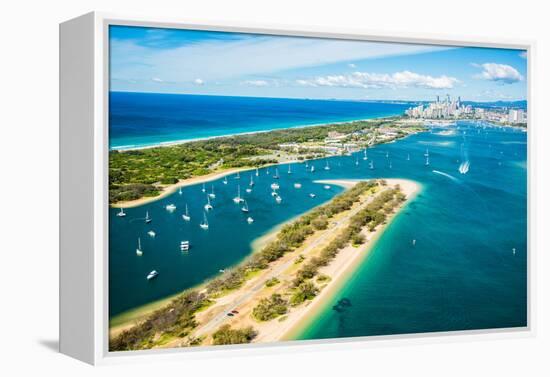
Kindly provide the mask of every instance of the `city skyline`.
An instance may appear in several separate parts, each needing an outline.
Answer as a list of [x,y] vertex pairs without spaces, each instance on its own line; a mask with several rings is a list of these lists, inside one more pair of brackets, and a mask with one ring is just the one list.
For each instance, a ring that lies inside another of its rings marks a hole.
[[141,92],[321,99],[427,101],[439,96],[462,96],[463,100],[481,102],[526,100],[526,76],[527,62],[524,50],[438,46],[278,36],[201,31],[118,26],[111,26],[110,31],[110,48],[111,90]]

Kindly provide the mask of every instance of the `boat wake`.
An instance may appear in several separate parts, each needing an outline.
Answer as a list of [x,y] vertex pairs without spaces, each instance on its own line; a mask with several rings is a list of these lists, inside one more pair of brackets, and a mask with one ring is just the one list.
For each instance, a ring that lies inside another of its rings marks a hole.
[[446,177],[450,179],[455,182],[459,182],[459,180],[455,177],[447,173],[436,170],[432,170],[433,173],[441,175]]
[[458,170],[460,173],[461,174],[467,174],[469,170],[470,166],[470,162],[468,161],[464,161],[466,162],[462,162],[459,167]]

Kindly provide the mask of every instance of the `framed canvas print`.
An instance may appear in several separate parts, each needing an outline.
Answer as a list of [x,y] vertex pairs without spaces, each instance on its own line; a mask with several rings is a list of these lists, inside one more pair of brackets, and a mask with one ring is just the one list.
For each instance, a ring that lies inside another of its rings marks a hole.
[[529,282],[529,214],[530,43],[505,41],[443,40],[359,32],[180,23],[91,13],[62,24],[60,65],[61,119],[61,268],[60,351],[90,363],[161,354],[194,354],[199,350],[230,352],[290,348],[440,335],[481,336],[531,332]]

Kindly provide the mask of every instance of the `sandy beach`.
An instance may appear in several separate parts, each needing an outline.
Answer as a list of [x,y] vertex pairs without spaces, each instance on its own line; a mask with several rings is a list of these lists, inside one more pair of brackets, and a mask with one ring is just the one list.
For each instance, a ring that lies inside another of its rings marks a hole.
[[[330,277],[327,281],[319,284],[321,291],[314,299],[296,307],[291,307],[287,314],[273,320],[261,322],[254,319],[251,314],[258,301],[288,288],[295,274],[302,264],[296,264],[296,258],[300,255],[307,259],[314,256],[348,225],[350,219],[377,195],[371,195],[345,213],[337,215],[332,221],[332,226],[327,230],[314,233],[302,246],[294,252],[287,254],[264,270],[247,281],[241,288],[216,299],[215,304],[195,316],[200,325],[191,336],[205,338],[203,345],[211,344],[210,335],[223,324],[229,324],[236,329],[251,326],[259,333],[253,342],[269,342],[292,339],[314,316],[315,311],[323,307],[345,282],[347,278],[366,257],[379,236],[403,206],[416,195],[420,188],[416,182],[399,179],[386,179],[388,188],[399,185],[407,200],[393,213],[388,216],[386,223],[377,227],[373,232],[363,231],[367,242],[359,247],[348,246],[341,250],[331,262],[320,270],[320,274]],[[360,181],[348,180],[317,181],[322,184],[339,185],[348,189]],[[183,344],[179,338],[162,345],[162,347],[177,347]],[[275,277],[280,280],[279,284],[269,288],[264,283]],[[234,309],[239,313],[233,317],[226,314]]]

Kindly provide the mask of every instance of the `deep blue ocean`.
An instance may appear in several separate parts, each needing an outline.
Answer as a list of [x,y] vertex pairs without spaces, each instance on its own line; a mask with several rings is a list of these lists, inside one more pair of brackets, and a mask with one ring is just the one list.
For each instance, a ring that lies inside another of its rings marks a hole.
[[[432,129],[389,144],[378,145],[368,150],[369,161],[361,160],[362,154],[330,158],[331,171],[323,171],[324,159],[313,162],[317,169],[315,173],[308,172],[304,164],[293,164],[289,175],[287,164],[279,167],[282,203],[278,205],[270,194],[274,167],[260,169],[251,193],[245,193],[252,172],[241,173],[241,179],[230,175],[227,186],[219,179],[205,185],[209,192],[214,185],[216,197],[212,202],[214,209],[208,213],[209,230],[199,228],[206,197],[201,185],[190,186],[161,200],[126,210],[127,217],[116,217],[117,209],[110,209],[109,289],[110,317],[125,311],[171,295],[216,276],[220,270],[237,264],[251,253],[253,241],[278,225],[330,199],[343,190],[335,186],[328,190],[313,181],[323,179],[407,178],[422,184],[422,191],[392,222],[363,263],[297,338],[308,339],[526,326],[527,317],[527,134],[522,131],[460,121],[456,127]],[[239,185],[246,200],[255,223],[247,224],[245,215],[233,201]],[[154,119],[146,117],[134,124],[145,124],[143,134],[134,136],[145,139],[154,128]],[[210,120],[210,111],[202,110],[195,116],[206,124],[219,124],[217,115]],[[179,248],[181,240],[189,240],[192,246],[190,252],[182,253]],[[192,218],[190,222],[183,221],[181,216],[187,202]],[[156,279],[147,282],[146,276],[153,269],[160,273]],[[135,251],[140,237],[144,256],[137,257]],[[164,208],[170,202],[178,208],[172,214]],[[470,168],[463,175],[458,169],[467,162]],[[143,221],[147,210],[153,220],[149,225]],[[426,167],[424,153],[429,148],[430,165]],[[342,298],[348,299],[351,305],[337,305]],[[371,159],[376,167],[372,170],[367,167]],[[157,232],[154,238],[146,234],[150,230]],[[293,187],[296,182],[303,184],[301,190]],[[169,116],[177,123],[175,114]],[[318,124],[329,119],[319,119]]]
[[110,92],[110,105],[109,128],[111,149],[124,149],[154,145],[162,143],[241,133],[353,120],[398,115],[403,114],[408,105],[391,103],[292,99],[169,94]]

